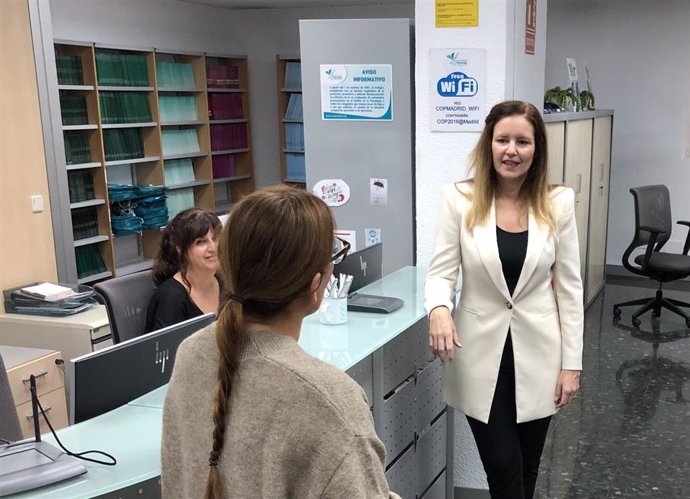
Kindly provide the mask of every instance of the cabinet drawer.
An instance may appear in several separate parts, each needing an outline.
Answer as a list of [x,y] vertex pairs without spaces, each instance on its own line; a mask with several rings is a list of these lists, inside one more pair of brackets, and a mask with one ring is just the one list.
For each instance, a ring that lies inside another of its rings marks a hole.
[[[68,426],[68,418],[64,392],[64,388],[61,387],[39,397],[41,404],[55,430]],[[32,405],[30,401],[17,406],[17,413],[19,418],[21,430],[24,438],[34,437],[34,431],[32,411]],[[50,430],[39,408],[39,412],[40,430],[42,434],[50,431]]]
[[406,498],[418,497],[425,491],[430,492],[434,487],[429,488],[435,480],[444,470],[446,463],[446,412],[433,423],[426,432],[419,437],[415,445],[410,445],[398,459],[385,473],[391,490]]
[[91,337],[91,341],[94,346],[94,351],[99,349],[104,347],[98,344],[102,343],[107,341],[112,340],[112,336],[111,332],[110,325],[106,325],[92,329],[90,333]]
[[25,363],[8,370],[8,376],[15,403],[18,406],[31,400],[29,379],[32,374],[36,377],[37,394],[40,396],[63,386],[64,386],[64,376],[62,368],[54,362],[61,357],[59,352],[54,352],[50,354],[30,362]]
[[444,471],[434,482],[430,488],[420,496],[420,499],[446,499],[446,471]]
[[414,471],[415,467],[415,457],[414,446],[410,445],[406,452],[402,454],[399,458],[385,473],[386,478],[388,482],[390,490],[396,493],[404,499],[416,497],[417,483],[416,476]]
[[423,433],[434,418],[444,410],[445,406],[442,400],[441,391],[441,383],[442,369],[438,359],[432,363],[427,364],[423,370],[419,371],[416,377],[397,387],[394,393],[385,400],[379,403],[381,414],[381,424],[377,431],[386,448],[387,454],[387,463],[395,459],[402,450],[413,440],[415,435]]
[[428,362],[435,359],[428,346],[428,321],[426,316],[392,340],[383,346],[383,395],[387,394],[394,389]]
[[426,432],[422,434],[418,441],[416,449],[416,471],[418,483],[418,490],[415,492],[419,495],[431,485],[435,478],[443,471],[446,466],[447,426],[447,413],[444,413]]

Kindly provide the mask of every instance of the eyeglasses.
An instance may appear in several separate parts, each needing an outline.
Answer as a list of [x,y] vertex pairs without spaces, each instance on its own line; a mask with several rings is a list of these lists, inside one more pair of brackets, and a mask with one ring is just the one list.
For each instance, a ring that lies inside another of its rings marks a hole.
[[347,254],[351,246],[349,242],[335,236],[332,257],[331,261],[335,264],[338,264],[343,261]]

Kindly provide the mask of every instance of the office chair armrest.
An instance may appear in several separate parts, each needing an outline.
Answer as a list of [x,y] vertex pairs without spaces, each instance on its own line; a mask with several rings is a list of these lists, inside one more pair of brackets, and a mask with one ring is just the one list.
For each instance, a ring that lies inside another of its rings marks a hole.
[[[683,255],[687,255],[687,254],[690,249],[690,231],[689,230],[685,241],[683,251]],[[677,224],[687,226],[690,230],[690,225],[690,221],[677,221]]]
[[657,239],[659,235],[666,232],[658,229],[646,226],[640,226],[638,230],[643,230],[649,232],[650,236],[645,253],[644,260],[642,266],[642,270],[646,271],[649,260],[655,248]]

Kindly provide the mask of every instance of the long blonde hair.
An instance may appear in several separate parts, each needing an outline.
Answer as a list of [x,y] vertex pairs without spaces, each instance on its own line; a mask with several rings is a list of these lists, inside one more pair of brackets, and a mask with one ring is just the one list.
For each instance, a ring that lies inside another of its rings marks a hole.
[[272,186],[253,193],[241,200],[232,210],[220,238],[219,256],[225,289],[216,326],[216,341],[220,354],[213,412],[213,442],[209,462],[210,466],[205,497],[211,499],[222,498],[221,476],[218,466],[223,450],[230,398],[242,355],[249,338],[244,325],[244,317],[263,318],[275,317],[297,299],[307,295],[314,276],[327,268],[332,255],[334,222],[332,212],[321,199],[306,191],[285,186]]
[[472,195],[459,191],[471,199],[471,205],[466,218],[466,227],[471,230],[475,225],[483,223],[488,216],[494,199],[498,182],[498,177],[493,164],[492,143],[495,126],[501,119],[511,116],[524,116],[530,123],[534,129],[535,150],[533,160],[519,193],[519,201],[532,209],[534,215],[538,221],[547,225],[554,231],[556,224],[549,197],[550,187],[547,182],[547,143],[545,126],[539,111],[530,103],[519,101],[505,101],[494,106],[486,117],[484,130],[470,157],[469,171],[474,173]]

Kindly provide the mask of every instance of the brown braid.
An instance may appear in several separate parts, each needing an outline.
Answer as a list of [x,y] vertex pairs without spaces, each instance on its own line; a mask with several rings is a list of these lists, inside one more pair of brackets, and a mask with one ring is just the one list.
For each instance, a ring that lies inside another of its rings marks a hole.
[[239,358],[246,345],[246,334],[242,325],[242,305],[234,300],[227,300],[220,313],[216,330],[216,342],[221,356],[218,368],[218,381],[216,385],[213,416],[214,425],[212,449],[209,460],[209,473],[205,499],[218,499],[222,498],[221,485],[221,478],[218,468],[218,464],[223,448],[227,417],[228,405],[235,375],[239,367]]
[[[219,240],[219,257],[225,291],[222,297],[216,329],[216,342],[220,355],[213,411],[213,441],[209,456],[209,472],[205,499],[221,499],[223,489],[219,465],[222,458],[226,427],[230,416],[231,393],[239,375],[240,360],[250,338],[244,327],[244,318],[249,317],[254,321],[274,317],[282,312],[297,299],[308,295],[313,278],[327,267],[332,256],[334,223],[331,211],[322,201],[311,193],[285,186],[273,186],[251,194],[240,201],[233,209]],[[296,234],[307,234],[311,237],[295,237]]]

